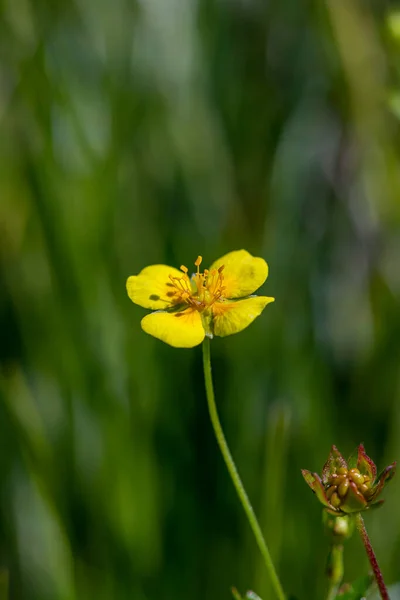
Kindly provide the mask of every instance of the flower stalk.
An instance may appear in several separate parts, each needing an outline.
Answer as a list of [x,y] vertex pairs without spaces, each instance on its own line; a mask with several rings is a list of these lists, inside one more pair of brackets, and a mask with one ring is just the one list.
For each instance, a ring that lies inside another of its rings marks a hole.
[[356,516],[356,524],[365,548],[367,553],[368,558],[375,578],[377,583],[380,595],[383,600],[390,600],[386,586],[378,562],[368,535],[362,515],[359,512]]
[[230,476],[248,520],[262,555],[263,559],[271,580],[276,596],[280,600],[285,600],[285,595],[275,568],[267,545],[253,509],[243,485],[230,451],[220,422],[215,401],[212,377],[210,354],[210,341],[207,336],[203,342],[202,346],[203,350],[203,363],[206,393],[210,417],[217,441]]
[[326,573],[328,578],[329,586],[327,600],[334,600],[337,594],[343,578],[344,569],[343,562],[343,545],[339,544],[333,543],[328,557]]
[[350,517],[333,515],[324,510],[323,513],[323,521],[327,532],[331,539],[331,546],[327,561],[326,572],[328,583],[328,591],[327,600],[334,600],[336,597],[343,578],[344,570],[343,558],[344,552],[344,542],[350,538],[354,530],[353,522]]

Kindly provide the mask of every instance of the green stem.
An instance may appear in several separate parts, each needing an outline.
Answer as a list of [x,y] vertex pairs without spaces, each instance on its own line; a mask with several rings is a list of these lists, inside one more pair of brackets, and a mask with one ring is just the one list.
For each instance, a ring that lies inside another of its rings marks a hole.
[[333,544],[330,551],[328,558],[327,567],[327,574],[329,582],[329,588],[327,598],[327,600],[333,600],[336,598],[340,584],[343,578],[343,545],[339,544]]
[[0,570],[0,600],[8,600],[9,594],[9,574],[7,570],[2,568]]
[[338,590],[338,586],[334,584],[331,584],[328,591],[327,600],[335,600],[335,599],[337,596]]
[[221,426],[216,406],[212,378],[210,354],[210,341],[207,336],[203,343],[203,363],[206,393],[210,417],[213,426],[217,441],[229,473],[256,540],[262,555],[274,589],[278,600],[285,600],[285,596],[271,557],[253,509],[244,488],[228,446]]

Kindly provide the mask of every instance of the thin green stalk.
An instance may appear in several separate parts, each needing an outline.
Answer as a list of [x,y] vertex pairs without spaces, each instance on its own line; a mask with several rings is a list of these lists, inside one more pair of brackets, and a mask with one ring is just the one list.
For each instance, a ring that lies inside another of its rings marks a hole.
[[337,598],[338,589],[339,589],[337,585],[333,584],[331,584],[328,591],[327,600],[335,600],[336,596]]
[[336,598],[339,588],[341,582],[343,578],[343,545],[339,544],[333,544],[330,551],[328,558],[327,567],[327,574],[329,582],[329,587],[328,591],[327,600],[333,600]]
[[239,475],[225,438],[220,422],[216,406],[212,378],[210,354],[210,341],[207,336],[203,343],[203,363],[206,393],[210,417],[213,426],[217,441],[229,473],[256,540],[262,555],[274,589],[278,600],[285,600],[285,596],[275,568],[272,561],[271,556],[252,507]]
[[7,570],[2,568],[1,570],[0,568],[0,600],[8,600],[9,596],[9,574]]

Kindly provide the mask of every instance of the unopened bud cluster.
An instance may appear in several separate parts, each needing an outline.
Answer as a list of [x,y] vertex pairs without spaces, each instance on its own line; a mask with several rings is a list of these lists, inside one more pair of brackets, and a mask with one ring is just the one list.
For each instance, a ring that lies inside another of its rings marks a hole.
[[363,495],[365,499],[371,483],[371,478],[366,475],[362,475],[357,468],[347,469],[344,467],[340,467],[338,471],[330,476],[326,485],[326,496],[333,507],[338,508],[346,498],[349,491],[350,486],[353,487],[353,491],[357,491]]
[[382,504],[382,500],[376,501],[385,486],[395,473],[396,463],[389,465],[377,476],[376,464],[365,453],[364,445],[359,444],[356,460],[351,457],[349,465],[335,446],[332,446],[330,454],[323,468],[321,476],[303,469],[302,473],[305,480],[329,513],[335,515],[344,515],[364,511]]

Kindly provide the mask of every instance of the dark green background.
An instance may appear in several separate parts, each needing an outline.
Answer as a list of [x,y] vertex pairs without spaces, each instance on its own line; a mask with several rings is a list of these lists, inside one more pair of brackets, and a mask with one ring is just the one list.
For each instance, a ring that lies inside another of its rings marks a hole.
[[[321,599],[325,593],[324,566],[329,543],[321,527],[321,508],[302,479],[300,469],[320,470],[333,442],[347,456],[361,440],[380,468],[400,457],[400,69],[400,24],[389,2],[350,0],[144,0],[0,1],[0,248],[1,264],[0,493],[0,564],[9,569],[12,600],[221,600],[230,598],[229,587],[252,588],[265,600],[274,598],[256,547],[217,449],[208,417],[202,377],[200,348],[177,351],[142,333],[139,320],[147,312],[131,303],[125,292],[125,279],[151,263],[190,266],[200,253],[206,265],[230,250],[244,248],[268,261],[271,274],[261,292],[277,299],[250,328],[239,335],[211,342],[218,407],[226,434],[269,544],[286,592],[304,600]],[[400,579],[400,480],[397,476],[385,491],[386,506],[365,519],[388,584]],[[347,546],[345,574],[347,581],[368,572],[364,549],[356,536]]]

